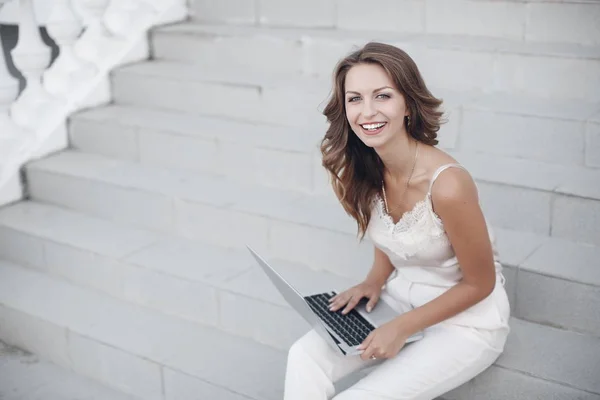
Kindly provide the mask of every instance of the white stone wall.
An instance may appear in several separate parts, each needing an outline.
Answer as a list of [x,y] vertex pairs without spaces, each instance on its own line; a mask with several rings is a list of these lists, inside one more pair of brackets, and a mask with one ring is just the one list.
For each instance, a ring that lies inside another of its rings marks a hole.
[[563,1],[555,2],[531,0],[498,1],[494,0],[371,0],[367,3],[363,0],[308,0],[300,2],[293,2],[282,0],[195,0],[196,19],[215,22],[258,24],[268,26],[289,26],[319,28],[331,28],[454,35],[473,35],[538,42],[560,42],[586,44],[600,44],[600,3],[592,1]]

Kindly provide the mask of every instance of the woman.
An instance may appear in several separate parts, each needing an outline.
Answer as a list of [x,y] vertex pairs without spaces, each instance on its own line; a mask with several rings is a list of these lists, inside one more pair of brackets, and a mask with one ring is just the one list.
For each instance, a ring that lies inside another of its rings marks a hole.
[[[381,296],[392,304],[409,305],[411,310],[371,332],[359,348],[365,350],[360,356],[346,357],[335,353],[313,330],[297,341],[289,351],[285,388],[285,400],[324,400],[334,397],[334,381],[367,366],[375,367],[365,378],[336,396],[335,400],[432,399],[468,381],[491,365],[502,352],[508,332],[509,306],[502,275],[486,222],[479,205],[476,185],[466,170],[447,154],[435,147],[442,113],[439,109],[441,102],[429,92],[413,60],[399,48],[379,43],[371,43],[340,61],[335,70],[333,94],[324,112],[331,124],[321,144],[324,165],[331,175],[333,188],[343,207],[357,221],[360,237],[368,236],[374,244],[374,261],[365,281],[331,298],[330,310],[347,313],[363,298],[368,298],[367,309],[374,307]],[[403,348],[408,337],[424,329],[424,338]]]

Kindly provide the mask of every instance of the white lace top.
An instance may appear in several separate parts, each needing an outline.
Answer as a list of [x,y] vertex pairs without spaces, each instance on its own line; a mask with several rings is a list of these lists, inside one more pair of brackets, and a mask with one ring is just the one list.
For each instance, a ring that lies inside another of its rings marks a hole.
[[[403,214],[400,220],[394,224],[392,217],[386,212],[383,199],[378,195],[374,202],[372,216],[367,229],[367,234],[374,244],[386,254],[396,269],[398,278],[405,280],[412,284],[416,283],[431,287],[430,294],[420,301],[411,301],[415,307],[427,301],[431,300],[459,282],[462,276],[458,261],[444,228],[442,221],[434,211],[431,198],[431,190],[434,182],[443,171],[451,167],[464,168],[458,164],[446,164],[437,169],[432,177],[427,194],[424,199],[416,203],[413,209]],[[495,264],[499,283],[504,294],[504,278],[501,273],[502,267],[497,258],[494,235],[488,225],[492,244]],[[505,325],[508,315],[503,315],[502,321],[483,323],[484,327],[489,328]]]

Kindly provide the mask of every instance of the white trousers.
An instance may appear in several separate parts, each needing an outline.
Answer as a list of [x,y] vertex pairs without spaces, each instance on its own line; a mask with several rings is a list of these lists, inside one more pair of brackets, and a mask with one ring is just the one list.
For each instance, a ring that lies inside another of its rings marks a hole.
[[[333,350],[315,331],[311,331],[294,343],[289,351],[285,385],[284,400],[326,400],[332,398],[336,400],[428,400],[433,399],[468,381],[489,367],[502,352],[509,329],[486,330],[463,326],[441,323],[427,329],[424,338],[416,342],[406,345],[395,358],[382,361],[364,361],[358,356],[345,356]],[[334,382],[353,372],[370,366],[376,366],[371,372],[353,386],[334,397]]]

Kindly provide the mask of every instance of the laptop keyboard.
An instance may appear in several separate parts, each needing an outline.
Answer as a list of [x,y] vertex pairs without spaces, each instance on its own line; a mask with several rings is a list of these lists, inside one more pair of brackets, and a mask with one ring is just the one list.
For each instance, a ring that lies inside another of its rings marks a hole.
[[329,311],[329,301],[334,295],[327,293],[320,294],[304,297],[307,302],[314,312],[341,338],[350,346],[356,346],[363,342],[368,335],[375,327],[367,321],[354,309],[344,316],[342,313],[343,308],[335,312]]

